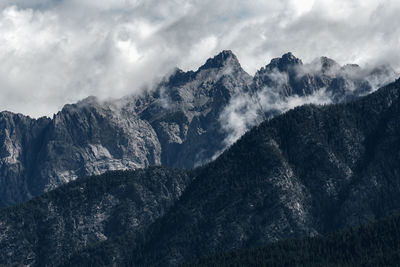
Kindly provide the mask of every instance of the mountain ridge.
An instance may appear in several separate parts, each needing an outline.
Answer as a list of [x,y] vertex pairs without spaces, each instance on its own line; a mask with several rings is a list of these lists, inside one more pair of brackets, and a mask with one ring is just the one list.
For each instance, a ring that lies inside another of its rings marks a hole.
[[[209,60],[195,71],[184,72],[178,69],[158,84],[155,89],[138,96],[129,96],[116,100],[103,102],[91,96],[75,104],[68,104],[52,118],[41,118],[36,120],[28,117],[7,112],[1,114],[0,119],[3,126],[0,130],[0,206],[9,206],[26,200],[34,196],[85,175],[98,174],[110,170],[142,168],[155,165],[161,165],[191,169],[215,158],[245,132],[262,121],[282,113],[292,106],[308,101],[320,101],[313,94],[328,91],[325,98],[334,103],[354,99],[374,88],[367,78],[372,80],[389,81],[393,74],[389,67],[373,74],[367,71],[363,79],[356,75],[340,76],[321,74],[322,70],[304,75],[308,67],[303,69],[293,69],[289,72],[280,72],[275,68],[262,68],[254,78],[243,70],[236,56],[230,50],[225,50]],[[275,61],[302,62],[289,53],[280,58],[272,60],[269,66]],[[303,77],[298,80],[298,73]],[[18,127],[25,129],[22,133]],[[34,135],[27,134],[30,130]]]

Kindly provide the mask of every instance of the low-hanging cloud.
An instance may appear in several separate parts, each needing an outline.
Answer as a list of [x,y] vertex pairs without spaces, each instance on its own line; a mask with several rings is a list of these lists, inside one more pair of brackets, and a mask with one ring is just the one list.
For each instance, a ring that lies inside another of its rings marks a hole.
[[[266,87],[253,95],[241,93],[233,97],[228,106],[225,108],[220,117],[221,126],[223,131],[227,133],[227,136],[224,141],[226,147],[230,146],[240,138],[246,132],[253,127],[259,124],[265,120],[299,106],[306,104],[317,104],[321,105],[325,104],[329,104],[333,102],[330,94],[326,92],[324,88],[310,95],[304,96],[295,95],[283,98],[275,91],[275,88]],[[216,153],[215,158],[223,151]]]
[[139,92],[144,86],[156,81],[177,66],[186,70],[197,68],[209,57],[224,49],[231,49],[237,55],[245,69],[252,74],[272,58],[289,51],[308,61],[322,54],[335,59],[340,63],[353,62],[363,64],[389,63],[396,69],[400,68],[398,48],[400,43],[400,30],[397,25],[400,2],[392,0],[358,0],[354,1],[338,0],[311,0],[255,1],[225,0],[218,1],[150,0],[3,0],[0,4],[0,110],[9,110],[35,116],[50,115],[69,102],[75,102],[89,95],[118,98],[128,94]]

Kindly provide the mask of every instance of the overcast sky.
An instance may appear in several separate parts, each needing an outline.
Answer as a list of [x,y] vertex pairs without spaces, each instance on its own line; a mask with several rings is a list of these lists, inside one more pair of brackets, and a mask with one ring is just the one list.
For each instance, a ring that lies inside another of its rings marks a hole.
[[0,110],[8,110],[34,116],[51,115],[56,112],[66,103],[71,103],[90,95],[105,97],[119,97],[138,91],[142,86],[167,73],[176,66],[185,70],[196,69],[208,58],[225,49],[231,49],[238,57],[245,70],[252,74],[271,59],[290,51],[307,62],[322,55],[336,59],[340,63],[357,63],[361,65],[381,63],[390,63],[398,72],[400,65],[400,1],[364,0],[284,0],[280,1],[206,0],[193,1],[171,0],[0,0]]

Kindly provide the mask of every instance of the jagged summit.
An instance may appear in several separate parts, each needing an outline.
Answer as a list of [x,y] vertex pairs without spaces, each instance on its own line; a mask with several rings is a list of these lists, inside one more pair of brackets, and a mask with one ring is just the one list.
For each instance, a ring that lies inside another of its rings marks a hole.
[[340,65],[334,60],[325,56],[321,56],[323,57],[320,57],[321,69],[322,73],[325,73],[331,71],[338,71],[336,70],[340,69]]
[[202,72],[203,70],[220,69],[227,67],[227,66],[232,67],[232,70],[244,72],[237,58],[231,50],[224,50],[212,58],[209,58],[204,65],[200,66],[197,71],[184,71],[179,68],[175,68],[172,72],[172,74],[168,77],[167,81],[169,86],[177,86],[175,87],[181,86],[195,79],[196,75]]
[[98,104],[99,102],[99,98],[96,96],[89,96],[77,102],[76,105],[81,106],[85,105],[89,105]]
[[175,68],[175,69],[169,78],[168,77],[168,82],[170,86],[180,86],[190,81],[193,77],[195,73],[192,71],[185,72],[179,68]]
[[266,66],[266,68],[271,70],[276,68],[277,69],[280,71],[288,71],[289,68],[294,66],[303,65],[303,63],[300,59],[296,57],[290,52],[288,52],[281,57],[272,59],[270,63]]
[[357,64],[347,64],[343,66],[342,67],[341,69],[345,71],[358,71],[362,68]]
[[237,58],[233,53],[231,50],[223,50],[223,51],[214,57],[207,60],[205,64],[199,68],[199,71],[205,69],[220,68],[224,67],[228,65],[232,66],[236,66],[240,67],[240,64]]

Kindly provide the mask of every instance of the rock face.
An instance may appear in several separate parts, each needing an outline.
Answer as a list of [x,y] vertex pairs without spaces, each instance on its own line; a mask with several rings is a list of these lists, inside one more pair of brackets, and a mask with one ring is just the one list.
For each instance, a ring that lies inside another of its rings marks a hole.
[[73,180],[80,176],[103,173],[108,170],[143,168],[150,165],[160,165],[160,159],[161,147],[156,134],[150,124],[131,114],[125,114],[116,110],[112,105],[100,104],[88,101],[65,106],[62,111],[55,115],[53,119],[44,119],[34,120],[24,116],[7,113],[2,113],[3,126],[0,131],[2,141],[1,178],[0,176],[2,194],[0,200],[1,206],[8,206],[25,200]]
[[[387,82],[393,77],[393,71],[389,68],[377,68],[372,72],[365,71],[356,66],[341,67],[332,60],[325,58],[316,63],[303,65],[302,61],[289,53],[280,58],[272,60],[270,64],[258,71],[254,78],[247,74],[241,67],[235,55],[230,51],[224,51],[210,59],[196,71],[184,72],[178,69],[169,77],[163,80],[155,89],[140,96],[129,96],[118,100],[102,102],[93,97],[88,98],[76,104],[66,106],[51,119],[43,118],[36,120],[21,115],[4,112],[0,114],[0,206],[9,206],[26,200],[82,176],[102,173],[109,170],[118,170],[142,168],[154,165],[160,165],[184,168],[192,168],[208,162],[222,152],[247,130],[263,120],[286,110],[278,108],[276,103],[291,97],[306,97],[322,91],[327,91],[326,97],[332,102],[347,101],[371,91],[377,84]],[[236,102],[243,103],[245,99],[251,99],[246,103],[249,114],[257,114],[250,120],[242,114],[242,108],[235,109]],[[263,97],[272,95],[279,97],[271,102],[263,103]],[[233,138],[231,131],[236,129],[235,121],[243,125]],[[230,117],[232,125],[226,121],[224,117]]]
[[[46,132],[44,145],[39,153],[43,155],[37,167],[38,172],[37,177],[39,184],[46,184],[45,190],[52,189],[60,185],[81,176],[102,173],[109,170],[117,170],[143,168],[147,166],[160,164],[161,147],[155,132],[149,123],[140,119],[136,114],[122,111],[111,103],[100,104],[94,99],[87,99],[75,105],[66,105],[61,112],[55,115]],[[42,177],[45,181],[39,181]]]
[[25,116],[8,112],[1,112],[0,115],[0,206],[5,206],[17,203],[32,197],[31,187],[29,178],[35,166],[38,156],[34,151],[38,150],[43,139],[47,128],[51,120],[44,118],[35,120]]
[[229,103],[232,96],[246,90],[251,81],[251,77],[241,67],[235,55],[228,51],[224,51],[215,57],[209,60],[196,72],[184,73],[179,69],[151,95],[153,101],[139,113],[140,117],[150,123],[156,131],[162,146],[161,163],[167,166],[191,168],[208,162],[216,152],[225,148],[224,140],[225,134],[221,129],[219,118],[222,111]]

